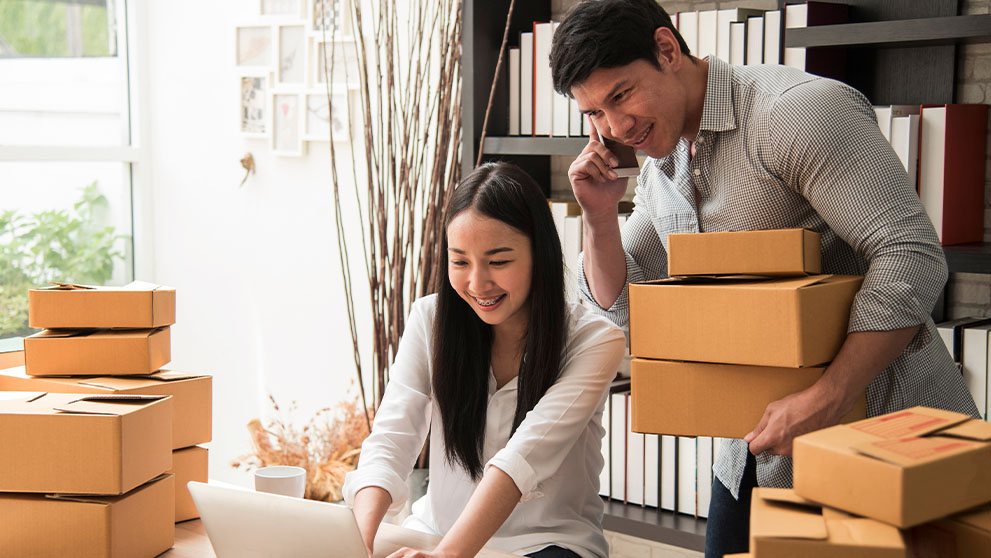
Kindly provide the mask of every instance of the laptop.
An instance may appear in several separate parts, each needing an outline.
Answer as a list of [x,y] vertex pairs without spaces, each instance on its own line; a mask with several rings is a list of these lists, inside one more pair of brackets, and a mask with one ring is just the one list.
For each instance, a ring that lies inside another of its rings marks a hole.
[[352,511],[346,506],[259,492],[238,487],[190,481],[188,487],[211,543],[218,558],[369,558]]

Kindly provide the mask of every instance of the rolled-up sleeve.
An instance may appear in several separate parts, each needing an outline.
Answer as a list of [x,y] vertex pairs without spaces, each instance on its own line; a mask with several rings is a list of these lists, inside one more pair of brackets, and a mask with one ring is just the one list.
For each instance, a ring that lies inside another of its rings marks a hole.
[[[910,186],[906,171],[878,128],[872,108],[864,97],[855,91],[830,80],[816,80],[807,83],[780,98],[772,113],[770,131],[774,146],[776,170],[785,182],[799,191],[839,237],[869,263],[864,282],[852,305],[848,331],[886,331],[919,325],[925,322],[947,278],[946,262],[935,232],[918,196]],[[829,119],[814,117],[822,114],[839,115]],[[930,335],[924,327],[920,334]]]
[[356,492],[373,485],[388,491],[392,500],[388,513],[393,514],[401,510],[408,497],[406,480],[425,442],[431,418],[429,338],[428,333],[432,327],[432,312],[428,312],[428,304],[421,300],[414,303],[390,373],[390,380],[374,420],[372,432],[362,445],[357,469],[347,474],[342,492],[346,503],[352,506]]
[[557,471],[603,400],[624,353],[625,337],[619,328],[598,317],[587,314],[575,333],[571,334],[570,347],[564,361],[561,375],[527,415],[506,445],[489,460],[486,466],[495,466],[511,477],[526,500],[539,496],[539,485]]

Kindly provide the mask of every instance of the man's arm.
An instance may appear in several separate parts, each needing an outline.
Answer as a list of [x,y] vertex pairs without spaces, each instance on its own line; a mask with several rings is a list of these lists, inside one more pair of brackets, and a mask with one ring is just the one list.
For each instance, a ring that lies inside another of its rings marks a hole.
[[806,433],[837,424],[842,417],[848,413],[871,381],[901,354],[921,327],[917,326],[890,331],[864,332],[850,333],[833,362],[827,368],[823,376],[812,387],[769,404],[756,428],[744,438],[754,456],[766,451],[776,454],[791,456],[792,438]]

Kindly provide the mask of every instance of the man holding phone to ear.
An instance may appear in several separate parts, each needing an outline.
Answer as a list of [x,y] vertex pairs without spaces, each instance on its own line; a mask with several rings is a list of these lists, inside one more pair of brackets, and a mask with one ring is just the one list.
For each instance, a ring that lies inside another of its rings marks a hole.
[[[573,8],[554,35],[550,62],[556,91],[573,97],[591,124],[591,140],[569,169],[569,179],[583,211],[585,249],[578,274],[580,289],[590,305],[623,326],[629,321],[627,283],[666,277],[667,233],[807,227],[822,235],[822,272],[866,276],[853,304],[846,342],[815,386],[772,403],[746,439],[725,442],[716,464],[706,539],[706,557],[747,551],[750,494],[754,486],[791,486],[791,441],[798,435],[836,424],[866,389],[869,417],[920,404],[976,415],[976,408],[960,375],[937,334],[930,313],[947,278],[945,259],[931,224],[897,157],[879,130],[870,104],[864,96],[846,85],[783,66],[731,66],[717,58],[694,59],[666,13],[652,0],[586,0]],[[614,171],[619,159],[602,143],[607,137],[631,146],[649,156],[639,176],[633,213],[621,232],[617,224],[617,205],[628,183]]]

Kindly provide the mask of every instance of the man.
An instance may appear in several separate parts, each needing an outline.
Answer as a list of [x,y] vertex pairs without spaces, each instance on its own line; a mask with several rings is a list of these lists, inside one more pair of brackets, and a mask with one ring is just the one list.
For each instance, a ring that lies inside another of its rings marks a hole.
[[[810,388],[772,403],[746,439],[726,441],[716,465],[706,538],[706,557],[747,551],[750,492],[754,486],[791,486],[791,444],[793,437],[837,423],[866,389],[869,416],[921,404],[976,415],[975,405],[935,329],[929,314],[947,278],[945,259],[932,226],[900,162],[880,132],[869,102],[851,87],[783,66],[731,66],[716,58],[694,59],[666,13],[652,0],[584,1],[572,10],[553,37],[551,61],[555,90],[573,97],[592,125],[591,140],[569,169],[569,179],[583,211],[585,249],[578,274],[581,291],[589,303],[622,326],[628,322],[627,283],[665,277],[668,233],[805,227],[822,234],[823,273],[866,275],[851,311],[847,339],[819,382]],[[617,222],[617,203],[626,191],[626,179],[618,178],[612,168],[618,161],[600,141],[605,136],[633,146],[650,156],[639,175],[634,212],[620,232]]]

